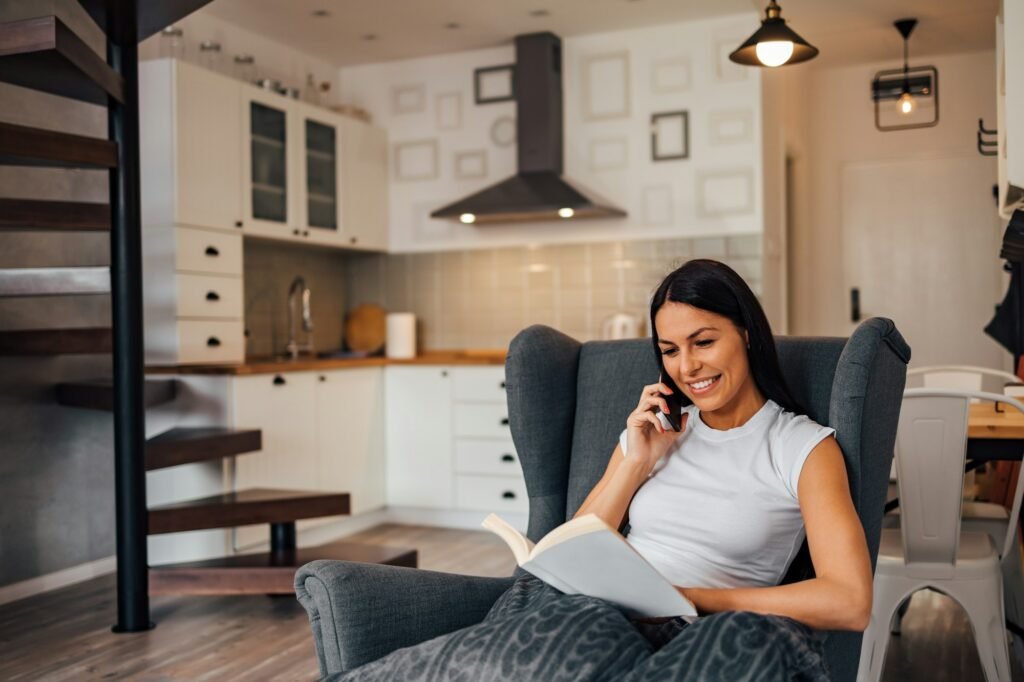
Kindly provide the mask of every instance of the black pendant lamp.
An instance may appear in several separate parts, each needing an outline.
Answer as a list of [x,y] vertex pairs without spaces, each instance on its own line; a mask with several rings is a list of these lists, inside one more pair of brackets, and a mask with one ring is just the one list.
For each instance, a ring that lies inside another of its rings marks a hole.
[[786,25],[785,20],[781,18],[781,8],[774,0],[770,0],[765,12],[765,17],[760,28],[738,48],[729,55],[730,60],[741,65],[774,67],[806,61],[815,57],[819,51]]

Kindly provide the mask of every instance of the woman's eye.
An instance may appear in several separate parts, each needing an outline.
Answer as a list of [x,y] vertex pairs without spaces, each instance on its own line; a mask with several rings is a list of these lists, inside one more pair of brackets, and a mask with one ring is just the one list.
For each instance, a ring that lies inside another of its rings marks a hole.
[[676,353],[676,349],[663,349],[660,353],[664,356],[670,356],[675,354]]
[[695,343],[699,347],[705,347],[709,346],[713,344],[714,340],[702,340]]

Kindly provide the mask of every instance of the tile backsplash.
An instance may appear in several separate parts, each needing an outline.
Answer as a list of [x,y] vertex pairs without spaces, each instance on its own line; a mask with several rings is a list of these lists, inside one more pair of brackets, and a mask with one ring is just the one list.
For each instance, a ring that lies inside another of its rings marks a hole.
[[707,257],[729,263],[759,295],[761,291],[761,235],[725,237],[590,243],[431,253],[347,255],[345,261],[346,310],[360,303],[377,303],[392,312],[413,312],[418,318],[418,343],[421,349],[476,348],[505,348],[516,333],[530,324],[546,324],[580,340],[600,339],[602,322],[618,312],[630,313],[646,323],[650,295],[667,273],[690,258]]

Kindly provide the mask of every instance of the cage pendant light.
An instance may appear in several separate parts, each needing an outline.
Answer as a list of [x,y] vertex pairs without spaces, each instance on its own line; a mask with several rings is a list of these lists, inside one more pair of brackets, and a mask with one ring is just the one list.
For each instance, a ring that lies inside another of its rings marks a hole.
[[781,8],[774,0],[770,0],[765,12],[761,27],[738,48],[729,55],[730,60],[736,63],[745,65],[774,67],[806,61],[816,57],[819,51],[786,25],[785,20],[781,18]]

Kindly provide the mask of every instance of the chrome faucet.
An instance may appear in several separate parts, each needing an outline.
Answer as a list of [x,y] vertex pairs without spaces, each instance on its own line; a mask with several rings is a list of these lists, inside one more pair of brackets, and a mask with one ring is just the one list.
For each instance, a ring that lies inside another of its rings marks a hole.
[[[304,279],[297,275],[290,285],[288,296],[288,306],[289,340],[286,347],[287,352],[293,360],[298,358],[300,352],[313,352],[313,326],[310,305],[311,291],[306,285]],[[301,298],[302,312],[302,329],[306,334],[305,343],[299,344],[297,340],[296,318],[295,309],[296,294]]]

